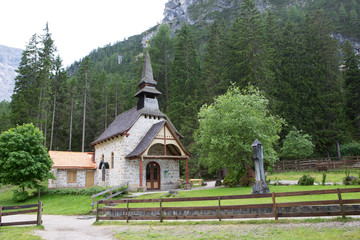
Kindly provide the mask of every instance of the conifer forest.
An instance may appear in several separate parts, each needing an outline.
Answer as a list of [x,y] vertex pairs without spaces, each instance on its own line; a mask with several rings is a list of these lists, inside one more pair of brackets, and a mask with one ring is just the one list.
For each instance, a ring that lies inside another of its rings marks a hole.
[[[349,42],[341,43],[332,37],[334,33],[341,33],[351,38],[360,38],[360,1],[317,1],[320,6],[299,9],[295,7],[274,11],[259,12],[252,0],[244,0],[235,17],[229,18],[219,15],[213,16],[212,20],[191,25],[183,22],[175,31],[172,23],[158,25],[147,31],[155,33],[149,39],[149,49],[154,76],[162,95],[158,97],[161,111],[167,115],[180,133],[185,137],[182,141],[193,155],[190,168],[193,174],[203,168],[198,160],[199,154],[193,133],[199,128],[198,113],[203,104],[212,104],[215,97],[225,94],[232,85],[244,90],[251,84],[268,100],[271,114],[278,116],[285,120],[278,142],[274,149],[279,152],[284,139],[292,129],[300,130],[309,137],[314,145],[313,157],[336,157],[338,150],[350,145],[360,150],[360,56]],[[108,46],[96,49],[81,60],[64,69],[61,58],[56,51],[56,39],[52,38],[51,27],[46,24],[43,31],[31,36],[23,53],[15,83],[15,90],[10,103],[4,101],[0,103],[0,132],[20,124],[33,122],[43,133],[45,138],[44,145],[50,150],[92,151],[90,144],[106,129],[116,116],[134,106],[137,100],[133,97],[137,90],[143,63],[145,32]]]

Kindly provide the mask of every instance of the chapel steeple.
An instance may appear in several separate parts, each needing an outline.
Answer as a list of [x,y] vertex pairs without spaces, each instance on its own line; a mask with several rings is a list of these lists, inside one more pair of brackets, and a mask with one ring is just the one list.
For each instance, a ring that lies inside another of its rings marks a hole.
[[157,102],[156,96],[161,95],[161,92],[154,87],[158,84],[157,83],[154,79],[152,70],[150,57],[149,52],[147,47],[145,55],[143,68],[142,75],[141,79],[139,83],[139,86],[140,90],[133,96],[139,98],[137,106],[137,110],[143,109],[143,108],[147,110],[159,110],[158,100]]

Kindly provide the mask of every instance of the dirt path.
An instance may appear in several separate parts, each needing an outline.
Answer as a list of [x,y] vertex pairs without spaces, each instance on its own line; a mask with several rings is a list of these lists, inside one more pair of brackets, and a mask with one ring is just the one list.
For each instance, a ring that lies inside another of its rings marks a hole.
[[[296,233],[300,229],[312,229],[309,238],[305,239],[311,239],[312,234],[320,232],[324,229],[331,229],[335,231],[342,231],[342,234],[352,234],[355,230],[358,237],[360,233],[360,221],[346,222],[301,223],[275,224],[237,224],[231,223],[224,225],[203,224],[179,225],[117,225],[94,226],[95,217],[86,216],[72,216],[50,215],[43,215],[43,223],[45,230],[38,230],[34,233],[46,240],[95,240],[99,239],[104,240],[110,240],[115,239],[114,234],[120,239],[128,239],[132,240],[139,239],[244,239],[266,239],[269,234],[274,237],[278,236],[280,237],[288,231]],[[13,216],[8,216],[3,218],[4,222],[34,220],[35,215],[17,215]],[[320,235],[312,239],[327,239]],[[286,239],[292,239],[291,237]]]
[[[95,219],[94,217],[80,216],[73,216],[51,215],[43,215],[42,220],[45,231],[41,230],[35,232],[35,234],[40,236],[44,239],[49,240],[65,240],[69,239],[84,240],[95,240],[99,239],[104,240],[109,240],[113,239],[113,233],[112,226],[93,226]],[[3,218],[3,222],[22,221],[33,220],[37,219],[35,215],[16,215],[12,216],[8,216]]]

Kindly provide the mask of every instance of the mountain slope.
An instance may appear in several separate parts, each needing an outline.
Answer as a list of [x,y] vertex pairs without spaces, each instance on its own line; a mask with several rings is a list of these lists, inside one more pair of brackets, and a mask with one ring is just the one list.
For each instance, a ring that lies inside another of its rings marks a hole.
[[0,101],[4,100],[9,101],[11,100],[11,96],[13,92],[14,86],[14,80],[16,76],[16,72],[15,71],[17,68],[19,64],[21,59],[22,51],[21,49],[13,48],[1,45],[0,46]]

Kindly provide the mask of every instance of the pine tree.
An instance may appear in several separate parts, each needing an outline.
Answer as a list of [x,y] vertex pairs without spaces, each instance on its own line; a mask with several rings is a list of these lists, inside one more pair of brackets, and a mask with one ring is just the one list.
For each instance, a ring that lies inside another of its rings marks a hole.
[[345,45],[343,46],[344,60],[344,64],[343,71],[345,86],[346,111],[347,115],[353,124],[353,128],[354,135],[359,141],[360,137],[359,128],[360,130],[360,70],[359,68],[360,64],[360,60],[359,56],[355,55],[353,48],[350,42],[346,41]]
[[15,85],[14,92],[12,96],[11,107],[11,118],[14,125],[19,124],[27,123],[36,122],[37,111],[38,111],[37,107],[38,101],[37,97],[37,93],[39,90],[37,83],[39,76],[40,67],[39,64],[39,40],[37,34],[34,34],[31,38],[25,49],[22,54],[22,58],[17,71],[18,74],[15,79]]
[[81,151],[84,152],[85,148],[85,144],[86,138],[85,140],[86,127],[87,107],[88,90],[88,86],[90,78],[90,74],[91,66],[92,63],[89,57],[85,57],[82,62],[80,68],[80,77],[79,82],[83,83],[82,90],[82,98],[83,96],[82,105],[82,124]]
[[305,82],[304,95],[308,97],[308,100],[302,102],[306,117],[302,119],[305,128],[298,128],[304,130],[312,136],[316,145],[318,150],[329,153],[330,148],[338,141],[341,141],[345,130],[343,106],[344,102],[342,92],[339,68],[340,62],[337,43],[331,36],[332,29],[330,24],[324,16],[323,11],[317,11],[311,16],[307,17],[303,29],[303,34],[304,48],[306,52],[304,65],[306,68],[304,75]]
[[211,103],[214,97],[225,93],[230,84],[226,81],[225,74],[227,67],[224,60],[226,57],[226,43],[225,26],[223,21],[219,27],[219,23],[215,21],[210,27],[209,39],[205,49],[205,55],[203,60],[204,70],[204,77],[206,93],[204,97],[206,102]]
[[230,45],[229,58],[229,76],[231,81],[237,83],[242,88],[246,87],[249,83],[262,89],[264,89],[265,82],[269,81],[274,75],[269,71],[265,40],[264,37],[264,26],[262,22],[261,15],[257,9],[256,6],[252,0],[244,0],[241,9],[240,17],[235,20],[232,24],[229,45]]
[[171,66],[171,83],[169,91],[170,93],[169,99],[170,103],[169,107],[171,112],[167,113],[174,124],[184,136],[189,137],[183,142],[188,146],[192,141],[192,134],[197,125],[196,114],[202,103],[199,93],[202,82],[201,77],[200,60],[193,41],[193,37],[189,27],[185,22],[177,35],[176,40],[174,60]]
[[160,104],[164,106],[163,108],[166,113],[169,109],[169,75],[171,62],[173,58],[173,54],[174,42],[172,38],[169,37],[171,32],[169,24],[163,24],[159,26],[157,34],[151,39],[150,44],[149,52],[151,56],[153,70],[154,72],[154,78],[158,84],[158,89],[162,92],[164,97],[159,96],[159,100]]

